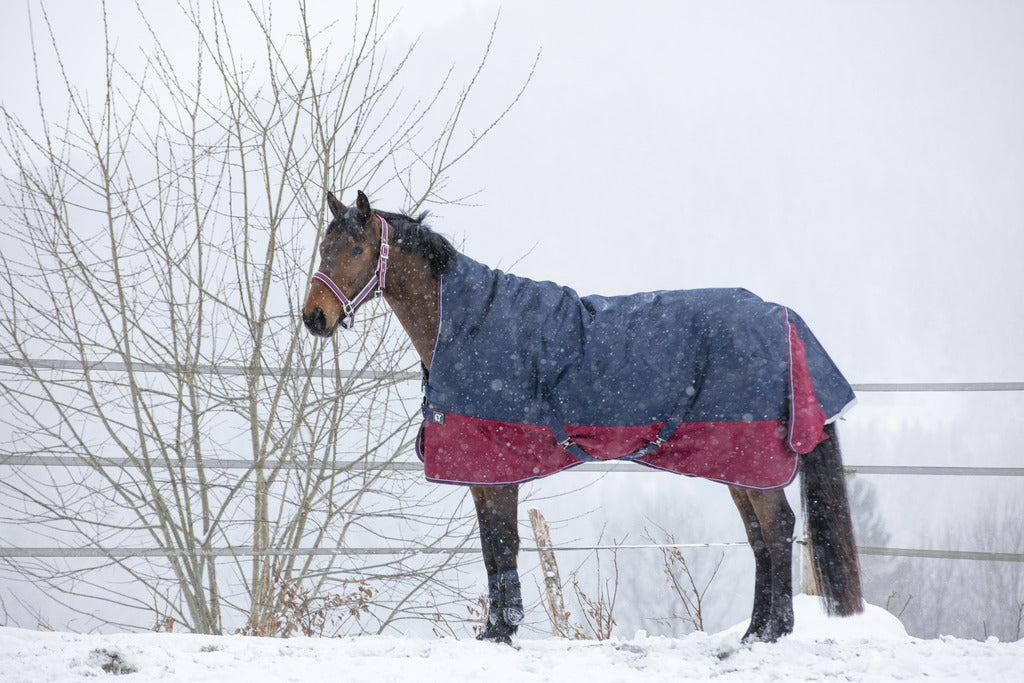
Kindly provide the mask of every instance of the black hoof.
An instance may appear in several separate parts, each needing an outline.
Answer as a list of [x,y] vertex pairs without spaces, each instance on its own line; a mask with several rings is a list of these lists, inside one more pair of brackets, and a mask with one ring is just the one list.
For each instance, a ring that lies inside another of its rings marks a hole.
[[752,625],[742,637],[741,642],[745,644],[749,644],[757,642],[770,643],[774,643],[780,638],[792,632],[793,628],[793,623],[783,624],[770,621],[756,628]]
[[742,638],[741,642],[746,645],[761,642],[768,643],[775,642],[777,639],[770,631],[766,629],[755,631],[747,631]]
[[515,633],[516,628],[499,621],[498,623],[488,623],[486,627],[481,633],[476,636],[477,640],[481,641],[499,643],[508,645],[512,644],[511,636]]

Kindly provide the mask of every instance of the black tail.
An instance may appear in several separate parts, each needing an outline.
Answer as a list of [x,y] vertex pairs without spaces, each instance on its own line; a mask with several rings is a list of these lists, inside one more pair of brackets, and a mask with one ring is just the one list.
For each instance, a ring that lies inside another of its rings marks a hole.
[[828,438],[801,459],[802,506],[810,539],[813,570],[828,614],[846,616],[863,611],[862,586],[839,444],[834,424],[824,427]]

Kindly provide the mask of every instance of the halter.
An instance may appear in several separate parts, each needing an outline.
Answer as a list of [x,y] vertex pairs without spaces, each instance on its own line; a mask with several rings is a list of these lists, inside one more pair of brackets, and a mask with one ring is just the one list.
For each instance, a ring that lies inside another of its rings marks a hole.
[[342,304],[344,313],[339,323],[342,328],[349,329],[355,324],[355,309],[365,301],[373,292],[374,298],[382,296],[385,284],[388,258],[389,254],[388,231],[388,224],[385,219],[378,214],[377,216],[381,223],[381,244],[377,267],[370,279],[358,294],[350,301],[328,275],[318,271],[313,274],[311,282],[317,280],[326,285]]

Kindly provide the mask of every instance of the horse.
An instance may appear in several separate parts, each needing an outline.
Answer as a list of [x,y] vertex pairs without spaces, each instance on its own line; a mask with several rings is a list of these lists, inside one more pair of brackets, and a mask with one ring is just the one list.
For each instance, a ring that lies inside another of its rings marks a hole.
[[[589,460],[623,457],[648,465],[727,483],[755,559],[754,603],[743,641],[773,642],[793,630],[792,548],[795,516],[782,490],[799,475],[812,567],[827,613],[844,617],[863,611],[861,580],[834,418],[853,393],[796,314],[742,290],[684,290],[619,297],[577,297],[571,289],[515,277],[474,262],[418,217],[373,209],[361,190],[354,205],[346,207],[329,191],[326,199],[332,217],[319,245],[320,262],[301,310],[304,324],[312,335],[330,338],[338,327],[352,329],[357,309],[370,297],[383,296],[407,334],[421,362],[425,379],[424,420],[416,446],[429,480],[469,486],[475,507],[488,589],[488,619],[477,639],[509,644],[525,616],[516,559],[520,545],[517,522],[519,484]],[[626,334],[642,355],[627,362],[613,332],[654,326],[656,341]],[[664,396],[668,408],[650,408],[643,399],[613,400],[622,387],[639,384],[643,394]],[[576,338],[586,331],[583,351],[550,336],[559,328]],[[503,297],[512,303],[486,321],[480,309]],[[576,407],[587,404],[603,416],[589,428]],[[763,408],[762,394],[781,395],[786,408]],[[679,381],[677,369],[692,364],[694,377]],[[611,378],[614,365],[624,366],[625,379]],[[660,348],[669,350],[669,360],[652,360]],[[468,475],[459,472],[459,459],[471,461]],[[573,377],[580,372],[584,386],[573,388]],[[758,473],[744,474],[747,460]],[[457,343],[477,343],[468,351]],[[538,313],[528,310],[547,301]]]

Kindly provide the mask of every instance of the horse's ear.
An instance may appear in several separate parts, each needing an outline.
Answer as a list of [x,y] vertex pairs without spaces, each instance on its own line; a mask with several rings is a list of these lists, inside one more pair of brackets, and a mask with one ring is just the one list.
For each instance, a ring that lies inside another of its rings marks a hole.
[[333,217],[337,218],[342,213],[346,210],[346,207],[334,196],[332,192],[328,191],[327,196],[327,203]]
[[369,221],[372,214],[370,203],[366,195],[361,190],[358,191],[356,207],[360,216],[364,223]]

